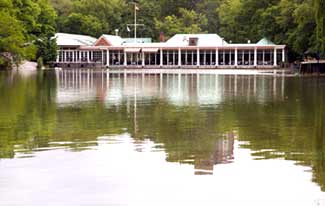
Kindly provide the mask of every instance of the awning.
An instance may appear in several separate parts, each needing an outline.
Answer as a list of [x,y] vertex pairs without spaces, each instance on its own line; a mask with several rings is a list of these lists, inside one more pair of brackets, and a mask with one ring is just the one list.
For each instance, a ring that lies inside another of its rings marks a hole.
[[145,53],[157,53],[159,49],[157,48],[144,48],[141,50]]
[[126,48],[123,50],[127,53],[139,53],[140,52],[140,48]]

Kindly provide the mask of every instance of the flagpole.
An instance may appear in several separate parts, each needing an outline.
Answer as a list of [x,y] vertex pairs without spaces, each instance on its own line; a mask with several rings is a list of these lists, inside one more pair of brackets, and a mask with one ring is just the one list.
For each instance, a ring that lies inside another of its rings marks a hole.
[[130,31],[130,30],[128,26],[132,26],[133,27],[134,25],[134,43],[138,42],[137,41],[137,27],[140,26],[144,26],[144,24],[137,24],[137,10],[139,10],[138,6],[137,8],[137,4],[136,2],[132,2],[133,5],[134,3],[134,24],[127,24],[127,29],[129,33]]
[[134,5],[134,13],[135,15],[134,16],[135,20],[134,18],[135,23],[134,38],[135,43],[136,43],[137,35],[137,13],[136,15],[137,7],[135,2]]

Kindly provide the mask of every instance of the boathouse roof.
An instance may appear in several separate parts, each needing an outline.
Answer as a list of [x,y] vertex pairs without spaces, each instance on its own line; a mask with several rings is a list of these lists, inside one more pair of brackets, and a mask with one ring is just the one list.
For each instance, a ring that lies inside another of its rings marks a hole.
[[266,38],[262,38],[258,43],[257,41],[257,45],[265,45],[263,46],[270,45],[275,45],[275,43],[274,43],[268,39]]
[[[97,39],[93,37],[85,35],[70,34],[64,33],[56,33],[55,37],[57,41],[57,45],[61,47],[90,47],[94,48],[99,47],[119,47],[124,48],[128,47],[135,48],[155,48],[156,51],[159,48],[192,47],[190,46],[205,47],[236,47],[240,48],[263,47],[271,47],[275,46],[283,48],[286,46],[284,45],[277,45],[272,42],[266,38],[262,38],[259,42],[255,43],[251,43],[233,44],[229,44],[222,38],[216,34],[177,34],[172,37],[166,42],[153,42],[153,43],[148,40],[148,42],[138,41],[136,43],[131,41],[127,41],[119,36],[113,35],[108,35],[104,34]],[[143,37],[138,39],[143,40]]]
[[103,34],[95,43],[94,45],[97,46],[120,46],[122,45],[124,41],[120,36],[112,35]]
[[57,43],[57,45],[62,46],[89,46],[94,45],[97,39],[90,36],[85,35],[81,35],[64,33],[56,33],[55,36]]
[[218,35],[216,34],[177,34],[172,37],[166,42],[166,45],[171,46],[189,46],[190,40],[193,39],[197,39],[196,46],[220,46],[228,44],[225,40]]
[[[136,43],[152,43],[152,38],[137,38],[136,41]],[[123,38],[123,43],[134,43],[134,38]]]

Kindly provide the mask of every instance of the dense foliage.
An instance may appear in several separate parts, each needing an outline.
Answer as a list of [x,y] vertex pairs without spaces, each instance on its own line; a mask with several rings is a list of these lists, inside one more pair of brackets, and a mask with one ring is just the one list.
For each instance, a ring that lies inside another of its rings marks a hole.
[[[139,35],[149,37],[158,40],[161,32],[165,34],[166,39],[176,33],[217,33],[229,41],[234,42],[256,42],[263,37],[267,37],[276,43],[288,45],[291,60],[302,58],[303,53],[307,50],[324,54],[325,45],[324,0],[190,0],[138,0],[138,21],[146,26],[139,28]],[[79,33],[92,35],[97,37],[103,33],[114,34],[114,29],[119,29],[121,36],[132,36],[132,29],[128,32],[126,24],[133,23],[133,0],[127,0],[52,0],[54,6],[60,15],[58,22],[59,30],[63,32]]]
[[55,51],[56,44],[51,38],[56,31],[56,12],[47,0],[0,0],[0,68],[6,68],[10,67],[12,63],[18,64],[22,59],[36,59],[40,57],[47,61],[51,61],[54,55],[53,50]]
[[[228,41],[235,42],[245,42],[249,40],[254,43],[263,37],[267,37],[276,43],[288,45],[290,60],[300,59],[304,52],[308,50],[325,54],[325,5],[324,0],[189,0],[138,0],[138,22],[146,26],[138,28],[138,36],[150,37],[157,41],[161,32],[165,33],[166,39],[176,33],[217,33]],[[91,35],[97,37],[104,33],[113,35],[118,28],[120,36],[127,37],[132,37],[133,28],[127,29],[127,24],[132,24],[134,20],[134,9],[133,0],[48,0],[11,0],[0,0],[0,21],[1,25],[0,32],[0,65],[4,65],[11,58],[15,63],[24,58],[31,59],[42,57],[45,62],[52,60],[55,55],[55,42],[49,38],[56,31]]]

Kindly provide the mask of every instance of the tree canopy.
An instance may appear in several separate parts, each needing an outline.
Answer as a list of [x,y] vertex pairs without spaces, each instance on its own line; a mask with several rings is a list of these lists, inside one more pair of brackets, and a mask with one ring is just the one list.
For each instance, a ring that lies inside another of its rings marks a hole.
[[[17,64],[24,59],[34,59],[34,60],[42,55],[51,56],[51,58],[43,58],[46,60],[52,60],[55,55],[51,49],[56,47],[55,41],[51,41],[51,38],[56,31],[56,12],[47,0],[0,0],[0,68],[10,67],[12,63]],[[41,45],[46,45],[47,51],[43,50]],[[52,55],[47,53],[45,52],[52,52]]]
[[[161,32],[165,32],[166,38],[178,33],[217,33],[228,41],[235,43],[251,41],[256,42],[265,36],[278,44],[286,44],[289,50],[290,60],[300,59],[306,50],[313,50],[325,56],[325,4],[323,0],[189,0],[137,0],[138,8],[138,23],[146,25],[138,28],[139,36],[152,38],[157,41]],[[131,31],[127,30],[127,24],[134,23],[134,9],[133,0],[0,0],[0,9],[1,25],[0,32],[0,65],[5,65],[9,57],[17,62],[22,59],[35,59],[41,56],[46,61],[51,61],[55,55],[55,41],[51,41],[54,32],[63,32],[90,35],[98,38],[101,34],[114,34],[117,28],[120,36],[131,37],[133,28],[129,27]],[[51,49],[44,50],[47,46]]]
[[[190,0],[138,0],[138,21],[146,26],[139,28],[139,35],[152,38],[158,41],[161,31],[168,37],[178,33],[217,33],[227,40],[235,43],[251,41],[256,42],[265,36],[278,44],[286,44],[289,49],[289,53],[293,60],[301,58],[304,52],[309,49],[318,51],[324,55],[325,43],[324,0]],[[93,35],[97,37],[103,33],[114,34],[114,29],[119,29],[121,36],[131,36],[127,29],[126,24],[132,23],[134,14],[132,0],[86,0],[51,0],[58,13],[63,15],[58,19],[58,27],[60,31]],[[74,23],[72,17],[80,17],[76,20],[82,21],[82,23]],[[88,25],[89,19],[92,19],[93,26]]]

